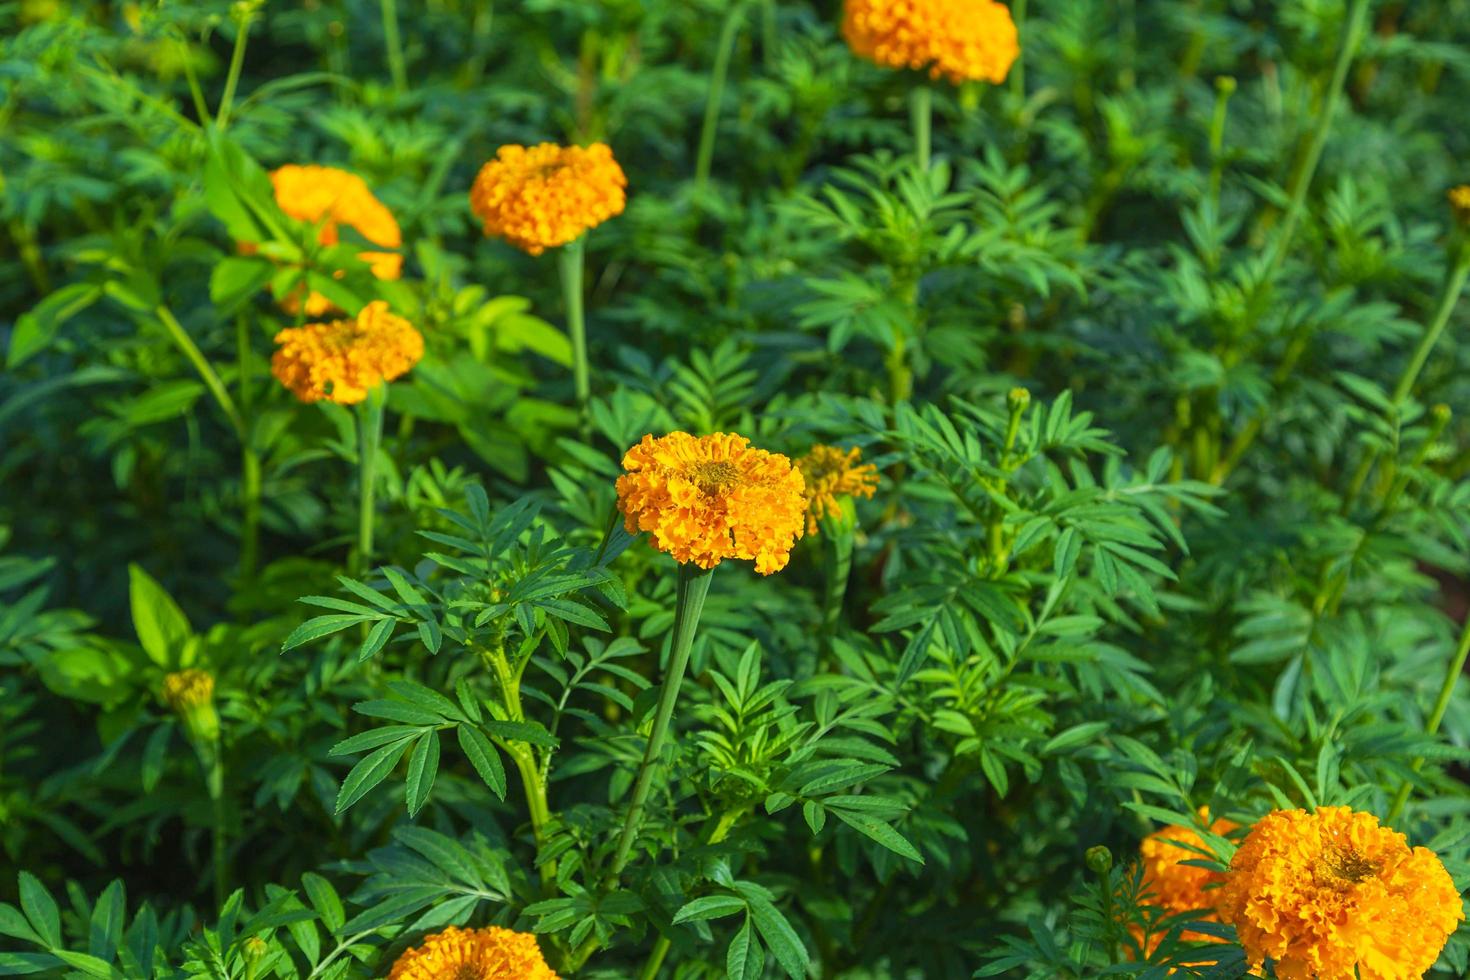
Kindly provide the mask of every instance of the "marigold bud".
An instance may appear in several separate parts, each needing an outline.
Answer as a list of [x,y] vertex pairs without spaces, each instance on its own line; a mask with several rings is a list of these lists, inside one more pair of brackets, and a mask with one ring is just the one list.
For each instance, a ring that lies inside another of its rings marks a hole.
[[1098,874],[1105,874],[1110,871],[1113,864],[1113,858],[1109,848],[1103,845],[1097,845],[1086,849],[1085,860],[1088,868]]
[[1031,399],[1030,393],[1027,389],[1020,387],[1015,387],[1008,392],[1007,399],[1007,404],[1012,412],[1019,412],[1024,410],[1028,406]]
[[162,685],[161,697],[165,704],[179,716],[192,742],[213,742],[218,740],[220,727],[218,715],[213,700],[215,680],[209,672],[197,669],[188,669],[167,674]]
[[1446,194],[1456,220],[1461,226],[1470,227],[1470,185],[1463,184],[1450,189]]

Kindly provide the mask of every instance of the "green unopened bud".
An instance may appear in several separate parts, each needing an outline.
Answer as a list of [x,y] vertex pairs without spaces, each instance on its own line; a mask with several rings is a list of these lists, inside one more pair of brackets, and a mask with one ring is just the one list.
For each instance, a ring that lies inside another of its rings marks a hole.
[[1232,94],[1236,91],[1238,83],[1235,77],[1228,75],[1220,75],[1215,78],[1215,89],[1221,94],[1228,96]]
[[220,728],[219,720],[214,703],[214,677],[206,671],[195,668],[166,674],[161,692],[162,700],[180,718],[191,740],[200,743],[211,743],[218,740]]
[[1430,413],[1432,423],[1438,428],[1443,428],[1452,419],[1452,411],[1448,405],[1443,403],[1438,403],[1431,408]]
[[1008,392],[1007,399],[1007,405],[1013,413],[1018,413],[1025,410],[1028,406],[1031,399],[1030,393],[1027,389],[1020,387],[1015,387]]
[[253,964],[257,962],[266,955],[269,949],[269,944],[259,936],[252,936],[244,941],[242,952],[246,961]]
[[1112,868],[1113,858],[1109,849],[1103,845],[1096,845],[1088,849],[1085,853],[1085,860],[1089,869],[1098,874],[1105,874]]

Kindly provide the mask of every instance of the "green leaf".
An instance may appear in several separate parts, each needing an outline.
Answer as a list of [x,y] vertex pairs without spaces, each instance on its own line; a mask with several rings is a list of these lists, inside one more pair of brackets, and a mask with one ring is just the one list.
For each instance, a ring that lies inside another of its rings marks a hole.
[[289,634],[282,645],[281,652],[283,653],[305,644],[367,621],[372,617],[362,615],[337,614],[314,617],[304,622]]
[[422,731],[422,727],[415,725],[394,725],[372,729],[350,737],[333,745],[329,751],[329,755],[336,756],[349,755],[368,750],[392,742],[410,739]]
[[1089,742],[1108,729],[1109,725],[1104,721],[1079,723],[1054,736],[1046,743],[1042,750],[1042,754],[1050,754]]
[[373,626],[358,653],[358,663],[364,662],[381,651],[389,639],[397,620],[391,619],[382,619]]
[[93,304],[103,295],[101,288],[93,283],[73,283],[54,290],[30,311],[18,317],[11,332],[7,355],[6,366],[13,369],[49,346],[62,325],[69,319]]
[[746,921],[732,939],[727,952],[727,972],[728,980],[760,980],[764,972],[765,961],[762,949],[754,934],[751,919],[748,915]]
[[226,257],[217,262],[210,276],[209,291],[211,300],[221,317],[231,316],[239,307],[266,288],[275,271],[274,266],[263,258],[239,257]]
[[188,665],[181,662],[184,649],[193,632],[187,619],[169,594],[137,564],[129,564],[131,614],[135,631],[145,652],[154,663],[171,670]]
[[405,740],[382,747],[359,761],[348,774],[341,787],[335,805],[335,812],[339,814],[356,802],[385,779],[397,764],[408,744]]
[[694,921],[702,921],[721,917],[745,910],[748,904],[741,898],[729,895],[714,895],[693,900],[682,906],[672,919],[674,923]]
[[302,883],[311,904],[321,916],[322,920],[329,930],[334,934],[339,932],[346,920],[344,907],[335,889],[328,880],[314,873],[308,872],[302,875]]
[[6,935],[42,946],[48,945],[37,932],[33,930],[19,910],[7,903],[0,903],[0,935]]
[[61,923],[57,903],[37,878],[28,872],[21,871],[18,878],[20,905],[29,923],[45,945],[53,949],[62,945]]
[[555,749],[560,743],[544,726],[534,722],[521,722],[486,719],[483,726],[490,734],[509,741],[522,741],[532,745]]
[[427,800],[437,774],[440,755],[439,737],[437,731],[428,731],[420,736],[409,759],[406,793],[406,799],[410,816],[416,816]]
[[54,956],[88,976],[104,978],[110,978],[114,975],[111,966],[106,962],[94,956],[77,952],[57,949],[51,952]]
[[888,824],[865,814],[852,812],[839,807],[829,806],[830,811],[845,823],[884,847],[893,852],[920,864],[924,863],[923,857],[911,843]]
[[780,965],[793,980],[799,980],[806,975],[808,964],[808,954],[798,935],[782,913],[768,899],[752,896],[749,903],[753,920],[760,935]]
[[506,774],[496,748],[482,732],[468,724],[461,724],[457,729],[459,744],[475,770],[480,777],[498,798],[505,799],[507,789]]

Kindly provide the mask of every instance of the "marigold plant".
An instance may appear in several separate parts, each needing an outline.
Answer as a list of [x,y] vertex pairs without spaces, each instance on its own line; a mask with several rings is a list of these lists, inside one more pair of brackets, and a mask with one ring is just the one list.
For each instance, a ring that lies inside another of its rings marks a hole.
[[1410,848],[1404,835],[1380,825],[1376,816],[1341,806],[1304,810],[1273,811],[1254,825],[1232,860],[1216,904],[1222,921],[1233,925],[1253,967],[1270,959],[1280,980],[1409,980],[1420,977],[1433,965],[1449,936],[1464,918],[1459,893],[1436,854],[1423,847]]
[[389,971],[388,980],[556,980],[557,976],[546,963],[535,936],[496,926],[473,929],[451,927],[427,936],[420,945],[411,947],[399,956]]
[[680,431],[656,438],[650,434],[626,452],[621,463],[627,472],[617,480],[618,505],[629,533],[648,531],[655,547],[680,561],[708,569],[729,558],[754,560],[756,570],[765,576],[786,567],[793,543],[804,534],[806,507],[803,478],[787,457],[751,447],[743,435],[719,433],[698,438]]
[[845,0],[842,33],[855,54],[886,68],[927,71],[934,80],[943,77],[956,84],[970,80],[1002,83],[1019,53],[1018,33],[1007,6],[987,0]]
[[390,312],[385,301],[372,301],[354,318],[283,329],[274,337],[278,347],[271,361],[272,372],[281,383],[305,403],[327,399],[342,404],[357,404],[365,399],[370,388],[403,375],[422,358],[424,350],[423,336],[405,319]]
[[482,166],[469,192],[472,211],[481,219],[486,236],[499,237],[533,255],[572,242],[591,229],[625,210],[627,181],[609,146],[600,142],[584,147],[544,143],[534,146],[509,145],[500,147],[495,158]]

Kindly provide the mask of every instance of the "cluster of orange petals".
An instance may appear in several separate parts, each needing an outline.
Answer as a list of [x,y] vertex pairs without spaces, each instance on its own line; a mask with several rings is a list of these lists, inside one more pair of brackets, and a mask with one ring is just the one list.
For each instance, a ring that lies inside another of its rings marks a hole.
[[274,337],[278,347],[272,359],[272,374],[304,403],[327,399],[340,404],[357,404],[365,399],[370,388],[405,374],[424,354],[423,336],[407,320],[390,312],[385,302],[377,301],[368,304],[355,318],[283,329]]
[[1426,848],[1409,848],[1405,836],[1381,825],[1375,816],[1345,807],[1321,807],[1314,814],[1301,810],[1273,811],[1256,824],[1237,851],[1215,904],[1222,921],[1233,925],[1252,965],[1257,968],[1269,957],[1280,980],[1417,980],[1433,965],[1450,934],[1464,918],[1459,892],[1437,856]]
[[[356,175],[336,168],[314,165],[286,165],[272,172],[270,176],[278,206],[291,218],[319,225],[318,242],[325,246],[338,244],[342,225],[350,228],[367,241],[386,249],[397,249],[403,246],[400,227],[392,214],[372,193],[365,182]],[[373,275],[379,279],[396,280],[401,274],[403,259],[397,252],[363,251],[357,256],[369,264]],[[325,296],[313,291],[307,295],[304,306],[307,315],[319,316],[336,308]],[[282,305],[291,313],[297,312],[297,297],[285,298]],[[242,251],[252,251],[254,246],[244,245]]]
[[586,148],[545,143],[529,148],[518,145],[501,146],[495,159],[486,163],[475,178],[470,193],[471,210],[482,220],[486,236],[499,237],[533,255],[574,241],[590,229],[623,211],[626,203],[626,176],[606,144],[596,143]]
[[973,80],[998,84],[1003,81],[1019,53],[1018,33],[1007,6],[989,0],[845,0],[842,33],[854,53],[881,66],[894,69],[926,70],[933,79],[944,77],[955,84]]
[[699,438],[680,431],[658,438],[648,435],[626,453],[621,464],[627,472],[617,480],[618,505],[629,533],[649,531],[653,545],[683,563],[692,563],[709,570],[728,557],[754,561],[757,572],[769,574],[786,567],[792,546],[804,531],[806,510],[803,476],[785,456],[749,447],[749,441],[740,435],[719,433]]
[[807,534],[817,534],[819,520],[825,516],[838,517],[841,512],[838,496],[872,497],[878,484],[878,474],[875,465],[861,463],[861,452],[856,447],[845,451],[833,446],[818,444],[813,446],[809,453],[797,460],[797,466],[804,478],[807,507]]
[[[1140,858],[1143,868],[1144,902],[1171,915],[1214,908],[1218,894],[1216,887],[1224,880],[1224,874],[1183,862],[1206,859],[1209,848],[1194,826],[1177,824],[1165,827],[1146,836],[1140,844]],[[1238,824],[1220,817],[1210,824],[1210,832],[1223,836],[1238,828]],[[1221,941],[1215,936],[1186,930],[1181,937],[1188,941]],[[1145,954],[1151,954],[1163,937],[1162,933],[1149,936]],[[1216,916],[1212,913],[1199,916],[1203,921],[1216,921]],[[1202,821],[1208,819],[1208,810],[1202,807],[1198,813]]]
[[441,932],[426,937],[420,946],[410,948],[400,955],[388,973],[388,980],[558,980],[558,976],[546,963],[534,935],[494,926],[476,929],[447,928]]

